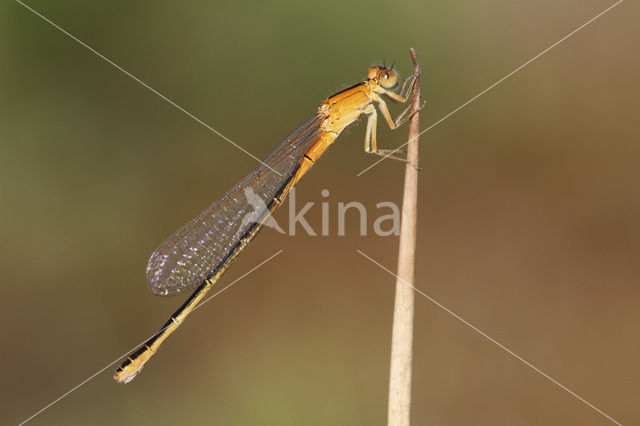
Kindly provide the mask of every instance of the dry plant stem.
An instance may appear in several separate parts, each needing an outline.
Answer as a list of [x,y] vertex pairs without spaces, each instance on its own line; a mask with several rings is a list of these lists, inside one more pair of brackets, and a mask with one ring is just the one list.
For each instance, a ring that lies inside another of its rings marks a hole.
[[408,162],[405,168],[405,175],[397,274],[393,322],[388,412],[388,426],[408,426],[410,422],[412,370],[413,322],[414,312],[414,290],[405,283],[414,283],[417,214],[418,160],[418,144],[419,122],[418,111],[420,104],[420,89],[419,68],[415,51],[411,49],[411,54],[414,65],[414,75],[416,76],[411,103],[411,111],[413,115],[410,121],[409,138],[407,157]]

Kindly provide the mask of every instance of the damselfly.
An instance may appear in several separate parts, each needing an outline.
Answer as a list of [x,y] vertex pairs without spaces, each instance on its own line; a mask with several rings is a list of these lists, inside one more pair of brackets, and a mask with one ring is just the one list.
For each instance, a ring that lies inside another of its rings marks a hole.
[[[147,287],[154,294],[163,296],[174,295],[195,288],[194,292],[157,333],[126,359],[116,371],[114,378],[118,383],[127,383],[135,377],[168,336],[174,332],[228,268],[240,252],[251,242],[275,208],[281,204],[289,192],[345,128],[364,114],[368,116],[365,138],[365,152],[387,156],[404,161],[402,157],[389,150],[378,149],[376,139],[377,116],[375,103],[391,129],[395,129],[409,118],[409,108],[405,109],[394,122],[381,95],[386,95],[394,101],[404,103],[414,86],[414,76],[405,81],[399,95],[393,91],[398,85],[398,75],[392,67],[375,66],[370,68],[365,80],[330,97],[321,104],[312,118],[292,132],[275,149],[254,171],[238,183],[194,219],[170,237],[151,255],[146,272]],[[261,204],[249,198],[260,196]]]

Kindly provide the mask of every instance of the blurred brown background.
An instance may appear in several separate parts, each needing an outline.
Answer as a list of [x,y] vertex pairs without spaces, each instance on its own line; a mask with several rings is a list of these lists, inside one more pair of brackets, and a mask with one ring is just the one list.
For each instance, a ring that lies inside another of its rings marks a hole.
[[[640,151],[637,138],[640,58],[637,3],[627,1],[424,135],[421,140],[420,211],[416,286],[621,422],[640,425],[639,397]],[[143,285],[146,262],[154,247],[255,167],[256,162],[15,2],[0,4],[0,252],[2,280],[0,423],[17,424],[155,332],[184,298],[154,298]],[[317,202],[307,218],[319,230],[321,189],[330,189],[332,237],[284,236],[266,229],[230,270],[221,284],[226,285],[281,248],[285,252],[195,312],[133,383],[121,387],[110,379],[116,364],[34,419],[31,424],[98,424],[369,425],[385,423],[394,278],[355,252],[357,248],[394,270],[398,239],[359,235],[354,217],[347,223],[347,237],[337,237],[336,203],[361,200],[377,218],[376,203],[401,199],[403,165],[387,160],[359,178],[354,176],[375,160],[362,152],[364,127],[361,123],[345,133],[298,187],[297,203]],[[415,47],[424,68],[422,91],[429,104],[420,116],[423,129],[612,4],[608,1],[316,2],[51,2],[31,0],[27,4],[262,159],[330,94],[360,80],[370,65],[386,57],[405,77],[410,70],[409,47]],[[611,424],[608,420],[422,297],[416,296],[413,424],[468,425]],[[390,133],[381,122],[379,137],[383,146],[394,147],[405,141],[407,128]],[[286,224],[288,212],[283,208],[275,217]]]

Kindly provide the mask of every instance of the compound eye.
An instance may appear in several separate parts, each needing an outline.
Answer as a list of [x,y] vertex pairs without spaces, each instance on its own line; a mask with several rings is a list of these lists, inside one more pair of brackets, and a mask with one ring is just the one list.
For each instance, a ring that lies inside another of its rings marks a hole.
[[391,69],[386,69],[381,71],[378,78],[381,86],[386,89],[391,89],[395,87],[398,83],[398,76],[397,72]]

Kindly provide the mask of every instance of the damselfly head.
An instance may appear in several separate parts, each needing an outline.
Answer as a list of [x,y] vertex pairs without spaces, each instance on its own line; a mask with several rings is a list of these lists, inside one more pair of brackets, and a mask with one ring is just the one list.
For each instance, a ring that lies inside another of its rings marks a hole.
[[386,68],[385,66],[375,66],[370,68],[368,72],[368,79],[372,79],[377,80],[378,84],[385,89],[391,89],[395,88],[398,84],[398,73],[394,70],[390,68]]

